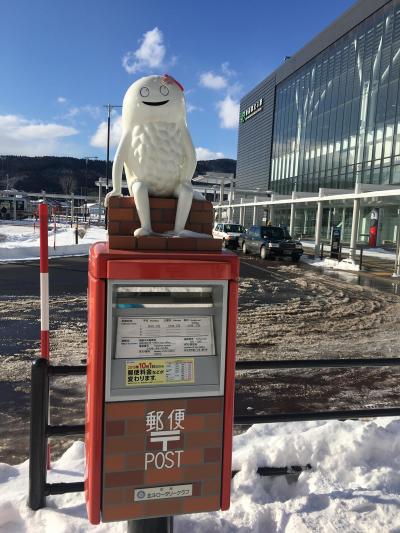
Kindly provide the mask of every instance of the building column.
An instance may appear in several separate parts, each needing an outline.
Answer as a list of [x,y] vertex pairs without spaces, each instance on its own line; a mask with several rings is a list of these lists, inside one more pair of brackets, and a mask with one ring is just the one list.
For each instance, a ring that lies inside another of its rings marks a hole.
[[[271,223],[272,226],[274,223],[274,205],[271,203],[268,207],[268,217],[267,224]],[[271,202],[273,202],[275,198],[274,199],[275,195],[273,193],[271,196]]]
[[229,206],[227,211],[228,213],[228,222],[233,221],[233,210],[231,206],[232,206],[232,193],[233,191],[232,186],[232,182],[230,182],[229,194],[228,198]]
[[321,243],[321,237],[322,215],[323,213],[322,202],[318,200],[315,227],[315,244],[314,251],[315,257],[319,257],[320,255]]
[[304,208],[304,217],[303,234],[305,235],[307,234],[308,218],[308,209],[306,208]]
[[327,225],[326,238],[329,239],[330,239],[331,235],[331,223],[332,213],[332,209],[333,208],[329,207],[328,212],[328,218]]
[[359,217],[360,209],[360,199],[356,198],[358,199],[354,199],[353,206],[353,212],[351,232],[350,248],[349,259],[353,262],[355,262],[356,256],[356,250],[358,234]]
[[269,217],[268,224],[270,221],[272,226],[274,223],[274,207],[275,206],[271,205],[269,207]]
[[[289,232],[292,237],[293,237],[294,232],[295,216],[295,204],[293,203],[291,204],[290,217],[290,223]],[[295,197],[295,192],[292,192],[292,199],[296,198]]]
[[223,204],[224,200],[224,179],[223,177],[221,182],[220,189],[220,205]]
[[346,217],[346,207],[343,207],[342,214],[341,232],[341,239],[343,242],[344,236],[345,227]]
[[[256,225],[256,221],[257,207],[255,204],[253,207],[253,221],[252,225]],[[258,202],[257,201],[257,196],[254,196],[254,203]]]
[[[242,225],[244,225],[244,207],[240,207],[239,210],[239,223]],[[242,205],[243,201],[243,198],[240,198],[240,202]]]

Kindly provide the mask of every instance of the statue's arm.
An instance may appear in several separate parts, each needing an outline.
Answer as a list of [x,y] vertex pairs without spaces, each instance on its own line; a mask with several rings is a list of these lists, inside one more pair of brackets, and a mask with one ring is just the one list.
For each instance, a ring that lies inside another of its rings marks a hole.
[[112,170],[112,183],[113,189],[106,195],[105,202],[106,207],[111,196],[121,196],[122,175],[123,169],[124,164],[127,159],[130,145],[130,132],[125,132],[122,137],[119,144],[114,158]]
[[197,162],[196,155],[192,140],[185,124],[185,127],[182,127],[182,136],[184,151],[183,166],[182,170],[181,183],[190,183],[195,171]]

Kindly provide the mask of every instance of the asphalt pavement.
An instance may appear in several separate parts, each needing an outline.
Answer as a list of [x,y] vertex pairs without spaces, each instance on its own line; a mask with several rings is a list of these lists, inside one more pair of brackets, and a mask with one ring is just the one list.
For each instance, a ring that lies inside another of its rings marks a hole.
[[[87,279],[88,257],[67,257],[63,258],[55,258],[49,260],[49,289],[50,295],[74,294],[85,293],[87,288]],[[8,294],[30,296],[35,296],[39,295],[40,280],[39,271],[39,261],[23,261],[12,263],[0,263],[0,295]]]

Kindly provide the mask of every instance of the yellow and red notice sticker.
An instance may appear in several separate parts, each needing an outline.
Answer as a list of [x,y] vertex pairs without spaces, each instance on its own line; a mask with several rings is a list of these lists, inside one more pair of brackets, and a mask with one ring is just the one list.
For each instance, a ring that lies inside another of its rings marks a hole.
[[169,384],[187,384],[194,383],[194,358],[170,358],[168,359],[143,359],[126,362],[126,386],[168,385]]

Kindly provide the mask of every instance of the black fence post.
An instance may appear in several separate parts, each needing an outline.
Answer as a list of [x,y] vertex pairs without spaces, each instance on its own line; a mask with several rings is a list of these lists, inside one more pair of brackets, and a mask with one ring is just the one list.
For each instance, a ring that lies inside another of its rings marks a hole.
[[359,265],[360,270],[362,269],[363,257],[363,249],[365,248],[361,247],[360,248]]
[[324,244],[322,241],[321,245],[320,254],[320,260],[322,261],[324,257]]
[[339,263],[342,259],[342,245],[341,243],[339,247],[338,259]]
[[46,474],[47,464],[47,439],[46,435],[48,422],[49,392],[49,382],[48,363],[47,359],[39,358],[33,363],[31,371],[31,405],[30,428],[29,472],[29,488],[28,505],[33,510],[37,510],[44,507],[46,503],[45,496]]
[[173,533],[173,515],[168,517],[162,517],[146,519],[136,520],[129,520],[127,523],[127,533]]

